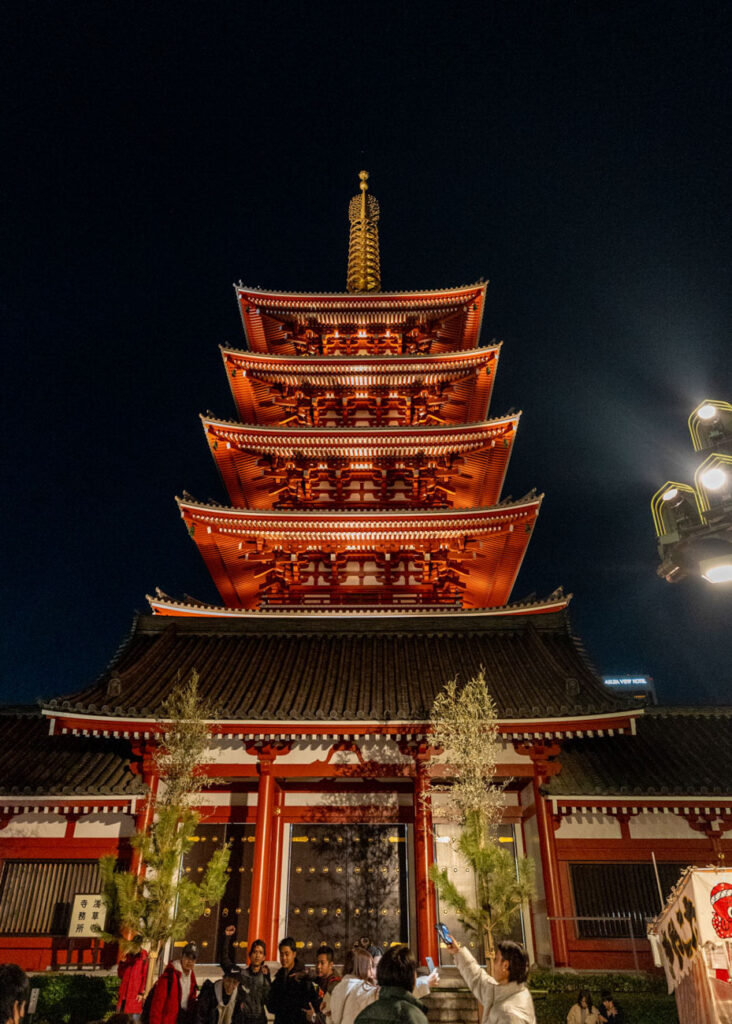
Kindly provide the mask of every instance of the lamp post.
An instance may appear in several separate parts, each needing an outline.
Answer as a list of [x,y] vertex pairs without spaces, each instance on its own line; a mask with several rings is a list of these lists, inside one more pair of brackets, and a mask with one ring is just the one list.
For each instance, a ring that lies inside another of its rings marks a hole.
[[712,584],[732,584],[732,404],[717,400],[705,400],[696,407],[689,417],[689,428],[694,449],[702,458],[695,472],[693,486],[669,480],[652,496],[651,507],[657,537],[660,562],[657,573],[669,582],[676,583],[688,577],[701,576]]

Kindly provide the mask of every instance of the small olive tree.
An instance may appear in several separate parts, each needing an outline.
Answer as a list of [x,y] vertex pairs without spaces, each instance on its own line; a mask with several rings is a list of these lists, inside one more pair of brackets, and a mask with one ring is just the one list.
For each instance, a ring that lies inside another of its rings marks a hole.
[[[501,751],[496,705],[490,693],[483,669],[460,689],[456,679],[450,680],[434,701],[431,713],[432,738],[436,748],[442,748],[452,778],[451,782],[434,784],[431,792],[447,792],[451,796],[445,807],[446,816],[463,826],[455,847],[475,874],[476,896],[474,903],[459,891],[446,870],[433,865],[430,873],[441,897],[467,929],[475,934],[488,962],[492,965],[495,955],[495,941],[508,931],[523,905],[535,892],[533,861],[529,858],[516,858],[498,843],[497,831],[503,817],[505,782],[497,784],[495,780],[496,767]],[[445,764],[433,758],[432,767]]]
[[183,938],[192,922],[202,915],[207,905],[219,901],[224,894],[230,850],[226,843],[214,852],[198,885],[181,873],[182,859],[191,846],[200,815],[193,806],[196,797],[210,780],[204,776],[202,768],[210,733],[207,721],[215,715],[198,693],[198,674],[194,671],[187,682],[178,685],[163,706],[163,741],[154,754],[160,784],[154,797],[152,823],[149,830],[135,834],[131,841],[146,869],[144,874],[117,871],[116,858],[111,855],[100,858],[103,893],[113,931],[100,934],[108,941],[118,941],[125,952],[145,947],[150,953],[146,991],[152,986],[160,953],[168,941]]

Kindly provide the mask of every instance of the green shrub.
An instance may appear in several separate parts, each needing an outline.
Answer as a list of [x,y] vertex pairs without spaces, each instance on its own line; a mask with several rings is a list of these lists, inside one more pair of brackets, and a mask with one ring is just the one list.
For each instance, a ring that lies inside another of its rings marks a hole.
[[[624,1010],[628,1024],[679,1024],[674,995],[643,992],[627,992],[616,998]],[[551,992],[544,998],[538,998],[535,1003],[538,1024],[565,1024],[568,1012],[577,994],[575,990],[574,995],[556,992]],[[595,1000],[599,1000],[599,989],[590,988]],[[614,994],[620,991],[615,989]]]
[[34,1024],[87,1024],[92,1021],[99,1021],[115,1010],[120,979],[115,976],[103,976],[94,974],[49,972],[34,976],[30,978],[31,987],[40,989]]
[[563,971],[554,971],[547,969],[538,968],[531,971],[530,980],[530,988],[544,989],[550,992],[578,992],[580,988],[588,988],[594,996],[605,988],[615,993],[629,993],[633,992],[666,994],[667,990],[664,974],[596,972],[598,973]]

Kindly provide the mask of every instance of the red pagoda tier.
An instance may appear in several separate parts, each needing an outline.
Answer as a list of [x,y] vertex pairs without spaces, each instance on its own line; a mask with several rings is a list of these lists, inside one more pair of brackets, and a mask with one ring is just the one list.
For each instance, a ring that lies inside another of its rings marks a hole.
[[[361,234],[352,231],[346,293],[283,293],[235,286],[247,348],[221,348],[239,422],[202,416],[206,438],[228,494],[228,508],[184,498],[177,503],[189,533],[199,549],[227,610],[244,612],[295,609],[466,609],[504,608],[508,601],[542,502],[533,492],[518,501],[500,499],[520,415],[487,419],[501,344],[478,345],[487,283],[428,291],[381,293],[377,227],[378,207],[362,177],[362,195],[355,198]],[[154,613],[180,615],[178,602],[150,598]],[[221,615],[221,606],[211,606],[210,615]]]

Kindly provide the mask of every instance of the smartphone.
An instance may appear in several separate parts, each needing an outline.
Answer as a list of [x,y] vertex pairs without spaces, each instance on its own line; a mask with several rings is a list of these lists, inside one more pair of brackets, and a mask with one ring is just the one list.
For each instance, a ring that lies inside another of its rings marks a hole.
[[430,973],[434,972],[435,968],[434,960],[429,956],[425,956],[425,961],[428,969]]
[[446,925],[442,922],[438,922],[435,927],[443,941],[448,945],[451,945],[453,941],[452,937]]

